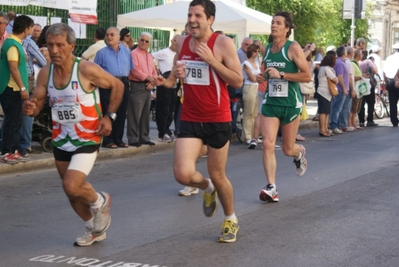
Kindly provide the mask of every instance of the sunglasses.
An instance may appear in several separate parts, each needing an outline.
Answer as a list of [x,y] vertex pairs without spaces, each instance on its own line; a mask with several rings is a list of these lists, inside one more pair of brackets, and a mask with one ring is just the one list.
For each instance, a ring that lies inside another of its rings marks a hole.
[[148,44],[150,41],[149,40],[141,39],[139,40],[142,42],[144,42]]
[[132,36],[128,35],[126,35],[124,36],[130,38]]
[[119,34],[113,33],[106,33],[106,36],[111,36],[112,37],[116,35],[120,35]]

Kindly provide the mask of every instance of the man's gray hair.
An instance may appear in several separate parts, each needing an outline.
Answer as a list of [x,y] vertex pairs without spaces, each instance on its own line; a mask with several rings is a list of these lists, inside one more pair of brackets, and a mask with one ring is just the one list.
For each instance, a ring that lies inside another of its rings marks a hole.
[[358,38],[356,42],[356,46],[360,46],[361,44],[365,44],[366,43],[364,38]]
[[74,32],[72,28],[66,24],[62,23],[57,23],[52,25],[48,28],[48,29],[46,33],[46,40],[49,35],[57,36],[60,35],[65,35],[67,40],[68,44],[76,43],[76,37]]
[[0,17],[3,17],[6,24],[7,23],[9,22],[9,19],[6,13],[1,11],[0,12]]
[[348,46],[347,48],[346,46],[346,50],[348,55],[352,55],[354,50],[353,47]]
[[141,32],[140,36],[144,35],[150,37],[151,40],[152,38],[152,34],[148,32],[144,32],[146,31],[142,32]]

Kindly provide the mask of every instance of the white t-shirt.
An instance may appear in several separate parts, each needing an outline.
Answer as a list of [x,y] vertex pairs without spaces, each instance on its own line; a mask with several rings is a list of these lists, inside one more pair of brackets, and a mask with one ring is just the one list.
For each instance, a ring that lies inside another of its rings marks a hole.
[[153,58],[158,61],[158,67],[160,71],[162,74],[166,72],[171,71],[173,66],[173,60],[176,53],[177,52],[172,51],[169,47],[152,53]]
[[395,76],[399,68],[399,52],[395,52],[394,54],[390,56],[385,60],[384,67],[384,72],[387,78],[393,79]]
[[328,85],[327,77],[331,79],[337,78],[336,77],[336,75],[334,69],[328,66],[322,66],[320,68],[318,76],[319,84],[317,91],[318,94],[322,96],[329,101],[331,101],[332,97]]
[[253,82],[249,80],[249,78],[244,69],[244,65],[246,65],[251,71],[254,76],[258,75],[260,72],[260,68],[259,64],[255,59],[255,63],[257,67],[257,69],[254,68],[251,63],[247,60],[245,61],[244,61],[242,65],[244,81],[244,84],[248,84],[257,85],[259,84],[257,82]]

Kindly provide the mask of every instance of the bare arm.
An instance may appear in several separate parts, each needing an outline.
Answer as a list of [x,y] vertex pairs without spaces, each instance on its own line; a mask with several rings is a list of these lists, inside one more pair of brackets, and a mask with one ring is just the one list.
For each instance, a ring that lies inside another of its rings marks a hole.
[[244,70],[248,77],[248,79],[252,82],[257,82],[256,76],[254,75],[248,66],[244,64]]
[[47,84],[49,72],[49,64],[48,64],[40,70],[37,78],[37,82],[36,87],[33,93],[33,97],[30,99],[23,102],[22,110],[24,114],[33,117],[37,116],[43,108],[43,106],[46,100],[47,96]]
[[[8,61],[8,63],[11,75],[14,80],[18,86],[20,88],[24,87],[20,73],[18,69],[18,62],[16,61]],[[20,91],[21,96],[22,100],[27,100],[29,97],[29,95],[27,91]]]
[[233,41],[228,37],[220,35],[216,40],[213,54],[205,42],[198,45],[196,53],[207,63],[208,63],[223,80],[231,86],[237,88],[241,87],[243,79],[242,74],[241,67]]
[[[284,80],[296,82],[310,82],[311,78],[310,71],[309,67],[303,52],[301,48],[297,42],[293,42],[290,46],[288,51],[288,55],[291,60],[295,63],[299,70],[299,72],[291,73],[285,73],[284,76]],[[275,68],[267,68],[266,71],[271,78],[280,78],[280,72]]]
[[109,106],[107,112],[116,112],[122,99],[124,91],[124,85],[121,81],[105,71],[100,67],[96,64],[86,61],[82,61],[80,64],[80,71],[82,75],[91,85],[91,91],[95,90],[95,86],[98,87],[111,90]]

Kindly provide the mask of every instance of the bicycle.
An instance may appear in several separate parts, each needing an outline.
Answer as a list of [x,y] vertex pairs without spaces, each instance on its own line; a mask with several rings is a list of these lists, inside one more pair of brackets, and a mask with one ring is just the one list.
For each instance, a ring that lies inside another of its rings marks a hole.
[[388,93],[386,89],[385,88],[385,84],[381,82],[376,88],[374,113],[377,118],[381,119],[384,117],[385,113],[389,116],[390,116],[389,111],[389,102]]

